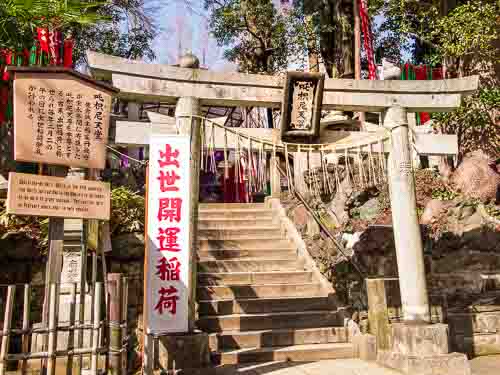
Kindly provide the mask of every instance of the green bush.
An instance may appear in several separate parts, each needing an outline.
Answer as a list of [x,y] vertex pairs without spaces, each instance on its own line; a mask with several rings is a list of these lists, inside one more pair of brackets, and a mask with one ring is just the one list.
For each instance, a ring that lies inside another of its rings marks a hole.
[[140,232],[144,231],[145,209],[145,198],[136,193],[135,193],[124,187],[120,187],[112,190],[111,195],[111,210],[110,229],[111,235],[115,235],[125,233]]

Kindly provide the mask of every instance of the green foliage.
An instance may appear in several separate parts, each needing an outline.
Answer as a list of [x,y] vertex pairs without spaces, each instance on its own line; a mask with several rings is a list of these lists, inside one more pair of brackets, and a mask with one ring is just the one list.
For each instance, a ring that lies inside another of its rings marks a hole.
[[38,250],[42,253],[46,252],[48,244],[48,225],[49,221],[48,218],[42,217],[26,216],[22,216],[7,214],[5,206],[0,202],[0,238],[4,238],[10,234],[15,233],[20,233],[25,235],[29,238],[37,240],[38,246]]
[[500,158],[500,133],[499,129],[500,117],[500,87],[483,88],[476,94],[465,99],[461,107],[454,111],[449,113],[435,113],[432,118],[437,121],[434,125],[437,130],[445,134],[457,134],[458,138],[459,152],[458,156],[460,161],[467,153],[480,149],[493,158]]
[[458,197],[458,193],[455,192],[443,187],[441,187],[432,191],[432,198],[444,201],[449,201],[454,199]]
[[292,39],[293,32],[289,27],[285,15],[279,13],[275,7],[272,0],[205,0],[205,8],[210,10],[210,30],[220,46],[226,47],[225,56],[229,61],[237,63],[240,71],[255,73],[270,73],[279,71],[286,68],[290,57],[294,55]]
[[37,27],[50,27],[58,30],[67,35],[72,35],[75,41],[74,56],[75,65],[79,65],[85,62],[85,51],[89,49],[122,57],[136,59],[145,57],[151,60],[155,58],[155,54],[151,47],[152,42],[157,33],[156,25],[152,20],[156,8],[147,4],[156,2],[152,0],[123,0],[101,1],[67,0],[5,0],[0,3],[0,46],[17,51],[25,49],[30,49],[33,44]]
[[[497,4],[484,1],[472,1],[457,7],[450,12],[447,16],[433,19],[428,26],[429,30],[425,32],[427,38],[434,41],[435,49],[435,53],[433,54],[434,62],[441,62],[443,58],[461,59],[463,65],[469,60],[473,65],[479,62],[484,63],[498,59],[498,51],[492,43],[498,39],[499,35],[498,31],[499,23],[497,19],[499,9]],[[477,70],[475,66],[465,67],[459,67],[466,73]]]
[[145,206],[145,198],[123,187],[112,189],[111,196],[111,210],[110,231],[111,235],[116,235],[124,233],[140,232],[144,230]]
[[[369,5],[372,16],[378,15],[384,17],[377,32],[377,45],[384,45],[398,46],[412,52],[415,62],[440,63],[446,58],[462,60],[460,65],[466,62],[498,60],[498,51],[492,42],[498,39],[499,5],[497,0],[469,0],[448,2],[444,0],[429,0],[425,1],[403,0],[372,0]],[[465,66],[459,66],[464,69],[463,74],[467,74]],[[457,5],[450,10],[452,3]],[[469,66],[476,69],[475,63]]]
[[98,8],[102,6],[106,2],[96,2],[72,0],[3,0],[0,4],[0,47],[15,50],[21,50],[25,48],[30,48],[33,44],[33,36],[37,27],[44,27],[51,26],[59,30],[63,30],[73,25],[82,25],[86,26],[101,21],[106,21],[106,17],[97,13]]
[[154,15],[158,10],[156,6],[150,5],[156,2],[152,0],[114,0],[98,9],[98,14],[110,21],[105,23],[95,23],[89,26],[75,25],[70,29],[75,39],[74,59],[79,64],[84,63],[86,58],[85,51],[90,50],[130,59],[138,59],[145,58],[149,60],[154,60],[156,55],[151,45],[158,32],[156,23],[153,21]]
[[485,205],[485,210],[488,215],[497,220],[500,220],[500,207],[493,204],[493,203],[489,203],[491,204]]

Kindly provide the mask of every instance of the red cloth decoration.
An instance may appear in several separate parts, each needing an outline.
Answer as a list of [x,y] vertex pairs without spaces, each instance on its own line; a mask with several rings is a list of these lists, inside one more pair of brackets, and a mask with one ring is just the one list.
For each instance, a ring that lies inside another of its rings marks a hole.
[[435,68],[437,69],[433,69],[432,74],[432,80],[442,80],[443,78],[443,72],[442,68]]
[[73,47],[74,43],[72,39],[65,39],[64,42],[64,56],[63,63],[64,67],[68,68],[72,68],[73,66]]
[[49,31],[49,42],[50,60],[50,64],[53,65],[59,65],[61,60],[59,51],[60,43],[60,32],[55,31],[51,31],[50,33]]
[[[427,74],[427,68],[426,64],[421,66],[416,66],[414,67],[415,77],[416,80],[427,80],[428,75]],[[430,120],[430,116],[429,113],[424,112],[420,112],[422,113],[419,113],[420,119],[420,124],[422,125],[426,123],[426,122]]]
[[45,52],[49,53],[49,34],[48,29],[44,28],[37,28],[37,34],[40,45],[42,51]]
[[376,80],[376,69],[374,57],[373,46],[373,38],[371,30],[371,26],[366,4],[364,0],[357,0],[358,4],[362,28],[364,43],[365,51],[367,55],[369,75],[369,80]]
[[11,65],[12,65],[13,61],[13,55],[12,51],[8,50],[4,50],[5,60],[5,66],[2,72],[2,80],[4,81],[8,81],[10,76],[8,70],[7,72],[6,66]]
[[8,86],[3,86],[1,87],[0,88],[0,125],[6,121],[7,119],[5,115],[7,110],[8,103],[9,97],[9,90]]

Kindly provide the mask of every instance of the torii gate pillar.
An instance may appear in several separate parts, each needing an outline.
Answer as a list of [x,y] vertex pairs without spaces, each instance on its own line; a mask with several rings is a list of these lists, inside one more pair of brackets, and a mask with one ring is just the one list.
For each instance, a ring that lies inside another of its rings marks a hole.
[[390,324],[390,348],[380,347],[377,353],[377,362],[384,366],[396,369],[405,374],[440,375],[471,375],[471,369],[466,356],[460,353],[449,353],[448,326],[444,324],[430,324],[430,316],[425,274],[422,240],[416,210],[416,201],[415,186],[412,170],[411,150],[409,142],[409,131],[406,108],[394,105],[383,112],[383,125],[391,131],[391,149],[388,161],[390,194],[394,237],[395,241],[401,299],[403,312],[403,322]]
[[391,150],[388,161],[390,194],[393,228],[396,251],[403,316],[404,321],[421,322],[430,322],[430,317],[428,297],[426,282],[422,240],[417,214],[415,186],[412,170],[411,150],[409,142],[409,129],[407,119],[407,112],[405,108],[395,106],[387,109],[383,114],[383,125],[391,131]]

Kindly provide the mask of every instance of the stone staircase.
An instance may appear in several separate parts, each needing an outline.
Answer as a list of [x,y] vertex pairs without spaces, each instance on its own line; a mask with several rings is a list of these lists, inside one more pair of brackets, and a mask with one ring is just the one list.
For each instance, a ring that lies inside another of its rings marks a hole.
[[327,359],[354,358],[354,353],[344,324],[344,311],[335,307],[331,286],[316,269],[295,229],[284,215],[283,209],[271,208],[263,204],[201,204],[199,214],[198,291],[199,313],[198,328],[210,334],[210,347],[214,364],[233,364],[249,362],[288,361],[313,361]]

